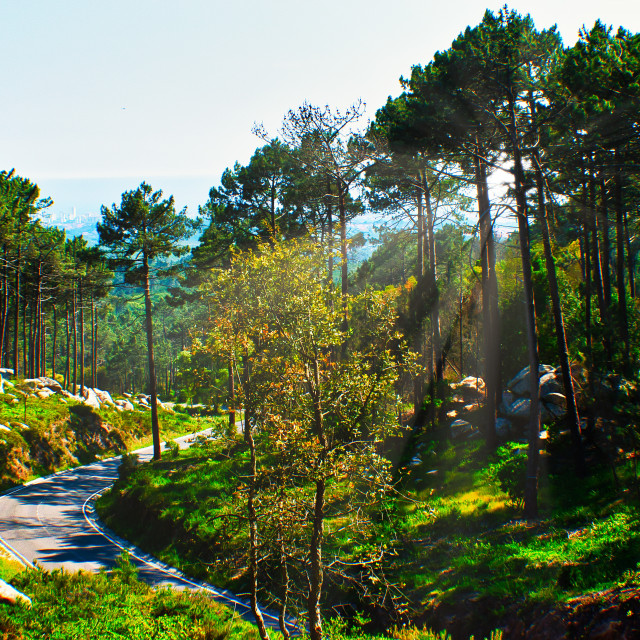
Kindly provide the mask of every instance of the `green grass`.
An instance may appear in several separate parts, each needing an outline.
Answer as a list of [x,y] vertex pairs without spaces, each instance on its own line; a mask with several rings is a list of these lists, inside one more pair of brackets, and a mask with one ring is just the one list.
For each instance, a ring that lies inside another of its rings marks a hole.
[[[45,399],[27,398],[26,411],[23,397],[18,403],[10,394],[0,394],[0,423],[11,425],[11,431],[0,431],[0,489],[63,469],[152,444],[150,411],[119,412],[112,408],[103,406],[99,411],[95,411],[83,404],[70,400],[63,402],[60,396],[53,395]],[[161,410],[160,415],[161,438],[166,440],[216,425],[225,421],[223,415],[203,418]],[[27,429],[20,427],[18,423],[27,424]]]
[[8,582],[25,568],[23,564],[16,560],[12,557],[0,547],[0,579]]
[[[467,615],[474,607],[467,603],[485,599],[492,603],[491,615],[479,610],[484,619],[470,620],[469,625],[480,625],[486,633],[500,625],[502,613],[508,609],[525,610],[536,604],[555,603],[584,593],[610,588],[622,583],[637,584],[640,573],[640,510],[630,493],[616,494],[608,468],[593,466],[588,478],[575,478],[570,467],[556,475],[543,474],[540,489],[540,519],[530,524],[523,520],[519,500],[502,489],[511,485],[495,470],[518,455],[516,445],[502,456],[487,459],[479,443],[467,443],[425,453],[422,466],[405,471],[402,481],[407,499],[392,499],[387,505],[392,519],[381,519],[367,535],[353,531],[348,520],[332,518],[329,504],[326,532],[325,558],[354,562],[371,552],[371,543],[386,544],[389,552],[382,566],[388,579],[403,590],[409,616],[444,607]],[[246,463],[243,444],[213,443],[181,453],[178,457],[143,467],[123,481],[99,503],[99,510],[111,527],[186,572],[232,588],[244,587],[243,571],[236,568],[246,566],[246,529],[240,521],[229,516]],[[358,608],[358,595],[352,590],[336,592],[329,577],[327,592],[329,604],[336,598],[350,598]],[[334,501],[344,496],[349,487],[333,487]],[[625,468],[618,469],[624,481]]]
[[59,570],[50,573],[39,570],[27,570],[14,577],[12,584],[32,599],[34,606],[30,609],[20,605],[12,606],[0,603],[0,637],[10,640],[73,640],[97,640],[123,638],[139,640],[226,640],[253,640],[259,637],[254,627],[243,620],[230,609],[212,601],[207,595],[172,591],[168,589],[156,590],[137,580],[130,564],[125,561],[120,563],[120,568],[110,574],[68,573]]

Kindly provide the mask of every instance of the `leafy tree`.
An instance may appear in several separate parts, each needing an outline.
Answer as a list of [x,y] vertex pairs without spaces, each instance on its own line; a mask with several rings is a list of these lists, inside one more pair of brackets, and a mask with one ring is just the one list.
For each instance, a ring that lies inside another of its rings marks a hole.
[[144,182],[134,191],[128,191],[122,194],[121,204],[101,207],[102,221],[97,227],[101,243],[110,254],[114,266],[124,272],[125,283],[142,285],[144,289],[147,347],[151,404],[154,459],[161,458],[161,449],[157,403],[157,391],[154,349],[151,290],[151,264],[157,258],[184,255],[190,249],[180,243],[191,236],[199,222],[186,216],[186,208],[176,213],[173,196],[162,200],[162,191],[153,191],[151,186]]
[[[224,355],[238,350],[242,357],[235,361],[240,370],[238,391],[245,408],[245,438],[252,460],[247,489],[247,516],[251,531],[250,563],[253,593],[258,590],[259,536],[273,539],[282,589],[277,596],[283,608],[291,590],[287,558],[297,558],[300,574],[308,577],[305,597],[311,638],[318,640],[323,636],[320,606],[325,570],[322,553],[327,505],[333,491],[345,482],[359,485],[346,508],[367,510],[390,487],[389,464],[379,452],[386,438],[398,432],[396,384],[401,371],[410,367],[411,357],[395,332],[394,291],[361,294],[347,299],[353,327],[348,335],[343,328],[338,296],[325,280],[326,252],[306,240],[260,246],[260,251],[234,254],[230,269],[218,272],[208,291],[217,302],[210,345]],[[303,549],[285,550],[282,545],[295,543],[302,535],[291,535],[292,529],[301,529],[307,537]],[[344,358],[335,363],[332,352],[348,341]],[[273,522],[276,511],[284,517]],[[260,505],[269,512],[260,514]]]

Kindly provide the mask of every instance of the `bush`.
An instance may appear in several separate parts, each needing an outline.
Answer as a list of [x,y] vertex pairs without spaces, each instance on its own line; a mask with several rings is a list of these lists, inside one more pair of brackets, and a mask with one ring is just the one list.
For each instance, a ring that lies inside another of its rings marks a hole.
[[501,490],[507,494],[514,505],[521,507],[524,499],[526,476],[527,445],[516,443],[508,443],[498,449],[494,456],[494,460],[487,469],[487,478],[491,481],[497,483]]

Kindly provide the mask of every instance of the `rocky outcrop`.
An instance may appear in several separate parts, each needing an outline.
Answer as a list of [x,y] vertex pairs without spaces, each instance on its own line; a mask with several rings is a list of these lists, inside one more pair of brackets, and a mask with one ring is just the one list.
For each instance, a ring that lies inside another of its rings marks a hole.
[[[556,369],[549,365],[541,364],[539,368],[539,383],[541,406],[541,416],[543,421],[548,421],[560,417],[566,413],[566,399],[562,392],[563,388],[561,382],[562,376],[560,368]],[[525,367],[513,378],[507,384],[507,390],[503,393],[502,402],[499,408],[500,413],[508,419],[525,421],[529,418],[530,406],[529,367]]]

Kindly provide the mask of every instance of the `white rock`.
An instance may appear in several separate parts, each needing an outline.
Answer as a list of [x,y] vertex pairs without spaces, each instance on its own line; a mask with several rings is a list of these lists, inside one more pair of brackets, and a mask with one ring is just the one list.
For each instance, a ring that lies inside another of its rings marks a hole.
[[32,607],[32,602],[30,598],[20,592],[4,581],[0,579],[0,600],[11,604],[15,604],[19,602],[28,607]]
[[0,424],[0,431],[11,431],[11,429],[7,426],[3,424]]
[[50,378],[44,377],[40,377],[39,379],[44,387],[49,389],[53,392],[58,393],[62,390],[62,386],[57,380]]
[[44,388],[39,389],[36,392],[36,396],[41,399],[45,399],[52,395],[55,395],[53,391],[47,387],[42,387]]
[[100,401],[94,390],[90,388],[85,387],[83,395],[83,400],[84,404],[94,409],[100,409]]
[[99,399],[101,403],[105,403],[112,406],[115,404],[109,392],[95,388],[93,390]]

